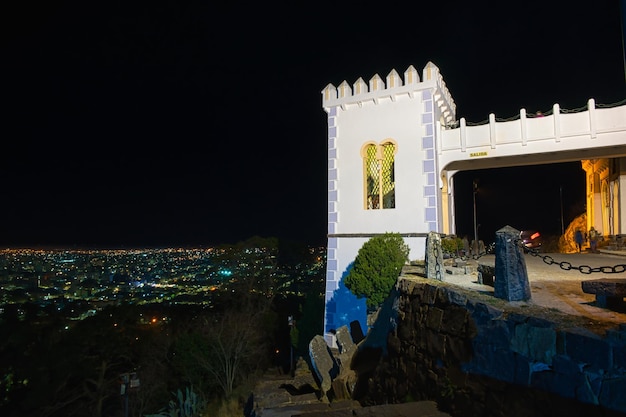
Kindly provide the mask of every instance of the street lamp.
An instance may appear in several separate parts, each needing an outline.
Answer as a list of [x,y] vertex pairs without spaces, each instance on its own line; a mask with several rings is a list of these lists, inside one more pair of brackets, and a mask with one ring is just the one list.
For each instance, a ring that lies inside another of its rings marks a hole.
[[561,231],[561,235],[564,235],[564,229],[563,210],[563,197],[562,186],[561,184],[559,188],[560,198],[560,211]]
[[136,372],[128,372],[120,375],[121,390],[120,392],[124,399],[124,416],[128,417],[129,413],[129,399],[129,390],[136,390],[140,387],[140,382]]
[[474,241],[473,250],[475,255],[478,255],[478,246],[479,248],[478,241],[477,225],[476,202],[476,195],[478,191],[478,184],[476,179],[474,180],[473,181],[473,217],[474,237]]
[[294,377],[294,351],[293,340],[296,322],[293,316],[291,315],[289,316],[288,317],[288,323],[290,327],[290,375]]

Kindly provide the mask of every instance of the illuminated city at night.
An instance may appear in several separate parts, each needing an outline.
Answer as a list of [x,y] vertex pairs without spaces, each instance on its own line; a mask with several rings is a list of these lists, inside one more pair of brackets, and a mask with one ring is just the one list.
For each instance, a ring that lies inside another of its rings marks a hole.
[[343,2],[300,4],[170,1],[92,3],[73,1],[12,3],[3,7],[0,46],[3,59],[0,221],[0,417],[252,417],[348,415],[471,417],[626,417],[626,115],[626,0],[600,0],[583,5],[561,0],[537,4],[467,2],[354,5]]

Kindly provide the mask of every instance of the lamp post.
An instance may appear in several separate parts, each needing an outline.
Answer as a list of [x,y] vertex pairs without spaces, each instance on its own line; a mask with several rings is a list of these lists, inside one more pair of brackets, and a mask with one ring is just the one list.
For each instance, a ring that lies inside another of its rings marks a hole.
[[290,375],[294,377],[294,362],[293,358],[294,354],[293,349],[294,351],[293,342],[293,336],[295,324],[295,320],[293,316],[291,314],[288,318],[288,323],[290,327]]
[[138,389],[140,385],[140,382],[136,372],[128,372],[120,375],[121,390],[121,394],[124,398],[124,416],[128,417],[129,413],[129,391]]
[[478,184],[476,179],[474,180],[473,181],[473,216],[474,238],[474,244],[472,250],[473,248],[474,255],[478,255],[478,249],[479,245],[478,244],[477,221],[476,206],[476,196],[478,189]]
[[563,209],[563,197],[562,186],[561,184],[559,188],[560,198],[560,213],[561,231],[561,235],[564,235],[564,228]]

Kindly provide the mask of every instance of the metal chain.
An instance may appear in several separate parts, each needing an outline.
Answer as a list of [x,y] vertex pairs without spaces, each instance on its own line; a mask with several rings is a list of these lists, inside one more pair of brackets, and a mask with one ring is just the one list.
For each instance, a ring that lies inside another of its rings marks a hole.
[[[541,258],[543,262],[549,265],[557,265],[564,270],[576,270],[583,274],[602,273],[609,274],[626,273],[626,264],[619,264],[612,266],[608,266],[592,267],[588,265],[584,265],[576,266],[567,261],[563,261],[559,262],[554,260],[555,259],[548,255],[541,255],[537,249],[531,248],[526,248],[521,240],[517,239],[514,243],[527,252],[532,256]],[[477,260],[488,254],[492,254],[495,248],[495,242],[493,242],[485,248],[485,251],[475,255],[471,255],[472,259]],[[437,276],[440,276],[439,264],[437,263],[436,268]],[[461,259],[468,259],[470,258],[465,256]]]
[[559,265],[560,268],[564,270],[576,270],[584,274],[601,273],[611,274],[618,273],[622,273],[626,272],[626,264],[618,264],[614,266],[609,266],[593,267],[586,265],[575,266],[566,261],[557,262],[550,255],[541,255],[536,248],[525,248],[521,240],[516,240],[515,243],[523,249],[527,251],[532,256],[538,257],[542,258],[543,262],[549,265]]
[[435,265],[435,276],[437,280],[442,280],[441,266],[439,260],[439,246],[437,245],[432,245],[434,246],[433,250],[433,254],[436,260]]

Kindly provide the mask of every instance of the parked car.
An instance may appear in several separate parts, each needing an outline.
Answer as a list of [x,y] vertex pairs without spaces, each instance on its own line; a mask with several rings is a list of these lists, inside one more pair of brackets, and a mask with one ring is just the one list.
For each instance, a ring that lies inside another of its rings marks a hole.
[[542,237],[540,233],[536,230],[525,230],[520,232],[520,240],[522,241],[524,248],[529,249],[539,249],[542,245]]

